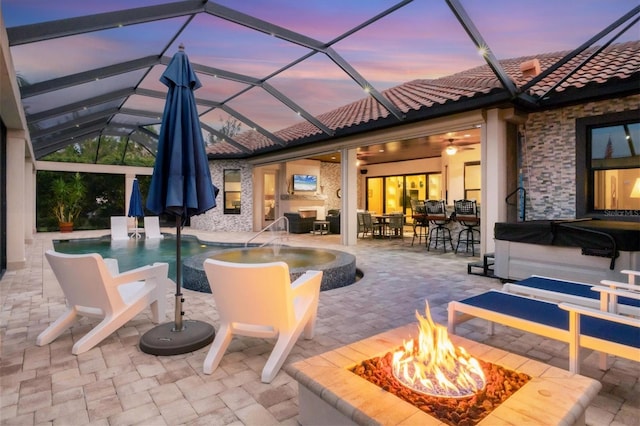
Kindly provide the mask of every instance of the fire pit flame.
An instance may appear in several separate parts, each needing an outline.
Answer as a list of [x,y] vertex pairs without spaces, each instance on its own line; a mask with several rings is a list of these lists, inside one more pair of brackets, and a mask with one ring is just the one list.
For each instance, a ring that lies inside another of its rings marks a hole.
[[419,333],[417,345],[414,340],[404,342],[403,349],[393,353],[392,371],[395,378],[405,386],[417,392],[437,397],[458,398],[468,397],[483,389],[486,382],[484,374],[478,361],[472,357],[461,347],[456,348],[450,340],[446,328],[433,322],[427,300],[424,318],[416,310],[416,317],[418,321]]

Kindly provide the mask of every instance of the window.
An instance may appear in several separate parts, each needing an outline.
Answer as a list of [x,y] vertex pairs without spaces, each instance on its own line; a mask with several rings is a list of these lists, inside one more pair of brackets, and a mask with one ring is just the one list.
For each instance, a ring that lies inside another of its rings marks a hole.
[[241,176],[240,169],[224,169],[224,214],[241,214]]
[[478,160],[474,162],[464,162],[464,198],[470,200],[476,200],[479,204],[481,201],[481,164]]
[[576,149],[576,182],[577,186],[576,201],[576,217],[598,217],[617,220],[637,220],[640,216],[640,118],[640,114],[638,110],[621,113],[611,114],[577,120]]

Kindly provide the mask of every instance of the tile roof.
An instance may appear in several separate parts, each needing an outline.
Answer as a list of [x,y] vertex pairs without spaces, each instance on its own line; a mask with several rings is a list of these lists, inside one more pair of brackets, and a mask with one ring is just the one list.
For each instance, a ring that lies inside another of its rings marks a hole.
[[[586,50],[572,58],[553,72],[532,86],[526,93],[536,101],[554,99],[557,104],[562,104],[562,93],[622,81],[635,81],[635,89],[640,92],[640,41],[633,41],[609,46],[583,65],[579,65],[600,49],[596,46]],[[405,114],[418,112],[435,111],[446,104],[460,104],[461,108],[466,100],[480,99],[492,93],[509,95],[488,65],[483,65],[438,79],[424,79],[410,81],[383,91],[383,95]],[[315,117],[330,129],[340,134],[347,130],[354,131],[364,125],[395,119],[385,108],[371,97],[367,97]],[[520,90],[535,77],[523,77],[520,66],[523,62],[537,59],[540,63],[542,73],[572,52],[571,50],[500,60],[500,65]],[[275,132],[276,136],[290,146],[331,138],[309,122],[303,122]],[[256,152],[282,147],[254,130],[236,136],[236,141]],[[214,156],[243,155],[243,151],[228,143],[224,142],[210,146],[207,151]],[[487,106],[495,100],[487,100]],[[396,120],[394,124],[403,124]]]

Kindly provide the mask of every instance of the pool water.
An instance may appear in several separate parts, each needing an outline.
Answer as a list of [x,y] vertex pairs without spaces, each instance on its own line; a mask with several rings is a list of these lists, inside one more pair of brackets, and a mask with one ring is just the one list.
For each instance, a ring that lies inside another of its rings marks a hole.
[[[157,262],[165,262],[169,264],[169,275],[175,282],[176,274],[176,236],[166,235],[164,239],[147,240],[143,238],[118,241],[112,241],[110,237],[85,239],[57,240],[53,242],[55,251],[69,254],[98,253],[104,258],[117,258],[120,271],[125,271]],[[181,240],[181,257],[182,261],[191,256],[214,250],[233,247],[233,245],[209,244],[199,241],[196,237],[182,235]]]
[[237,263],[247,263],[251,264],[283,261],[287,263],[290,269],[301,268],[311,269],[315,266],[329,263],[336,260],[336,255],[326,250],[302,248],[295,248],[283,247],[279,249],[277,255],[271,247],[254,247],[248,249],[226,250],[210,256],[212,258],[223,261]]

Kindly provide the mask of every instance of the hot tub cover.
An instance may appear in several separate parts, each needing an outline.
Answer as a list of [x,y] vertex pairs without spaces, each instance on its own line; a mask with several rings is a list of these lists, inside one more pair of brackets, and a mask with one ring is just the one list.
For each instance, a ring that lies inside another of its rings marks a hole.
[[494,235],[496,239],[523,243],[588,248],[597,248],[603,246],[609,246],[611,240],[615,241],[616,249],[622,251],[640,251],[640,223],[591,219],[577,219],[575,220],[541,220],[512,223],[500,222],[495,224]]

